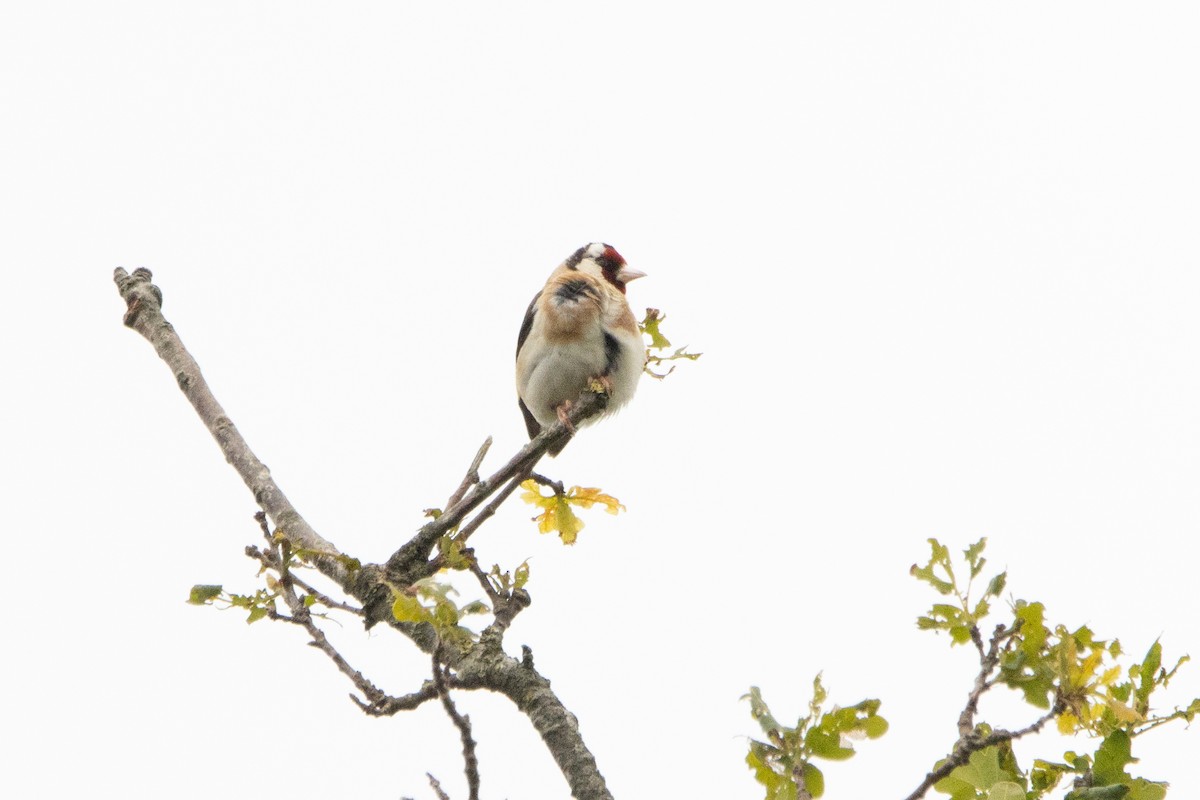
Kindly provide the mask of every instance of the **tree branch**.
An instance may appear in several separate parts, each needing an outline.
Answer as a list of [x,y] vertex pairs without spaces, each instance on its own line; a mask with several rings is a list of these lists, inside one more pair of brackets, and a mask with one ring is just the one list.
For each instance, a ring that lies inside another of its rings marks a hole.
[[[458,526],[469,514],[501,490],[503,495],[484,508],[464,529],[468,535],[487,519],[549,450],[572,436],[572,429],[556,420],[486,480],[477,480],[486,446],[481,448],[443,515],[425,525],[382,565],[366,564],[357,569],[333,544],[316,533],[294,507],[237,430],[209,388],[197,364],[161,312],[162,294],[148,269],[135,269],[132,275],[119,268],[114,271],[114,281],[127,306],[124,323],[147,339],[171,370],[181,390],[261,508],[293,549],[298,550],[321,572],[362,603],[367,625],[386,621],[428,653],[436,647],[436,635],[425,625],[398,623],[391,614],[391,585],[407,586],[431,568],[430,554],[438,539]],[[545,742],[577,800],[612,800],[609,791],[580,735],[576,719],[550,690],[549,682],[533,670],[531,657],[520,663],[504,654],[502,647],[504,629],[515,613],[529,604],[528,593],[514,591],[494,624],[485,630],[479,643],[462,653],[448,653],[445,659],[460,670],[454,684],[466,688],[494,690],[510,698],[528,717]],[[312,615],[296,595],[290,578],[281,571],[285,599],[293,612],[289,621],[307,628],[315,647],[325,652],[370,700],[370,704],[355,699],[366,713],[382,715],[413,708],[438,695],[437,687],[428,681],[419,691],[398,698],[385,695],[343,659],[312,620]],[[576,426],[607,408],[608,395],[585,391],[567,414],[570,425]],[[442,794],[435,780],[429,776],[436,792]]]
[[441,658],[441,648],[439,644],[432,656],[433,681],[445,711],[459,731],[463,749],[464,771],[468,782],[469,800],[479,800],[480,777],[475,749],[476,743],[472,736],[469,718],[459,713],[449,693],[442,670]]
[[[456,503],[444,511],[437,519],[425,524],[412,539],[394,553],[385,564],[389,574],[406,575],[416,566],[426,561],[438,539],[459,525],[467,515],[517,476],[524,480],[549,449],[571,437],[573,433],[557,419],[526,445],[501,468],[488,478],[477,483]],[[571,424],[577,427],[583,422],[600,413],[608,406],[608,396],[586,390],[571,407],[568,417]]]
[[463,497],[469,488],[480,481],[479,469],[485,456],[493,442],[492,436],[488,436],[477,452],[460,484],[448,500],[445,507],[450,508],[457,504]]
[[[275,614],[275,618],[303,627],[311,637],[309,644],[322,652],[331,659],[340,671],[349,678],[369,702],[364,702],[351,693],[350,698],[363,712],[373,716],[390,716],[402,710],[413,710],[425,702],[438,696],[437,686],[431,681],[426,681],[419,691],[400,697],[390,696],[378,688],[359,671],[353,668],[327,638],[322,630],[315,624],[311,611],[297,595],[294,588],[295,578],[284,566],[283,557],[264,552],[249,546],[246,553],[279,574],[280,593],[291,614],[290,618]],[[280,547],[285,548],[284,542]]]
[[950,756],[927,775],[922,782],[905,800],[920,800],[928,790],[939,781],[948,776],[958,767],[966,763],[974,752],[996,745],[1012,741],[1037,732],[1048,722],[1063,711],[1062,702],[1057,699],[1052,709],[1024,728],[1015,731],[997,730],[986,736],[973,735],[960,738]]
[[[317,534],[298,512],[273,480],[267,467],[257,458],[208,387],[197,364],[161,311],[162,293],[151,281],[152,275],[148,269],[138,269],[131,275],[119,268],[114,271],[114,279],[127,307],[124,323],[147,339],[172,372],[180,388],[218,444],[227,461],[233,466],[259,505],[294,544],[307,550],[334,555],[339,554],[334,545]],[[345,564],[333,557],[324,556],[317,559],[320,570],[344,588],[351,582]]]
[[971,639],[976,642],[980,657],[980,670],[975,679],[974,685],[958,721],[960,739],[968,737],[974,729],[974,719],[981,695],[993,685],[989,678],[998,664],[1000,645],[1015,633],[1016,629],[1009,629],[1003,625],[997,626],[986,650],[983,648],[982,639],[977,626],[971,625]]
[[567,781],[574,800],[613,800],[591,754],[584,745],[575,716],[569,712],[553,692],[548,681],[533,669],[531,656],[527,666],[504,653],[501,644],[503,630],[493,626],[483,632],[479,643],[457,668],[455,686],[471,689],[486,688],[506,695],[529,718],[547,746]]
[[449,797],[441,787],[440,782],[431,774],[433,773],[426,773],[431,786],[439,800],[450,800]]
[[[558,420],[546,428],[489,478],[475,484],[437,519],[426,524],[382,566],[366,565],[360,570],[351,570],[341,552],[307,523],[275,483],[267,467],[255,455],[210,390],[198,365],[162,312],[162,291],[152,283],[152,272],[141,267],[130,274],[120,267],[114,271],[114,281],[127,306],[124,323],[147,339],[174,374],[176,381],[225,456],[250,490],[258,504],[295,547],[310,554],[317,569],[363,603],[370,624],[391,620],[387,582],[409,585],[429,573],[429,556],[438,539],[460,524],[466,516],[514,478],[530,471],[549,449],[571,437],[571,431]],[[573,405],[567,419],[575,426],[603,411],[608,403],[607,395],[585,391]],[[429,652],[432,642],[418,642]]]

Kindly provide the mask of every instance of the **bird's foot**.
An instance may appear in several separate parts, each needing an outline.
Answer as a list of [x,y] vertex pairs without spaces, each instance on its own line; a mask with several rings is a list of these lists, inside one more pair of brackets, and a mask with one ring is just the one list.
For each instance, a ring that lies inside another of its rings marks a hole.
[[575,427],[571,422],[568,416],[570,410],[572,406],[572,402],[568,400],[560,404],[556,409],[556,414],[558,419],[563,425],[572,435],[576,433]]

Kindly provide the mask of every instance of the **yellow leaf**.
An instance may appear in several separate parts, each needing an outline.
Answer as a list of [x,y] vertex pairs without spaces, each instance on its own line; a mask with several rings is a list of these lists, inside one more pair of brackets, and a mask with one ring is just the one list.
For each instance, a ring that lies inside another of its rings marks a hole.
[[1070,735],[1074,733],[1079,721],[1075,714],[1069,711],[1064,711],[1057,719],[1057,727],[1060,733],[1066,735]]
[[521,500],[544,510],[541,514],[533,518],[540,532],[545,533],[557,531],[564,544],[573,544],[585,524],[570,507],[576,505],[583,508],[590,508],[597,504],[603,505],[608,513],[615,515],[625,507],[613,496],[605,494],[598,488],[573,487],[565,494],[553,493],[547,496],[542,494],[540,486],[535,480],[530,479],[520,484],[524,490]]
[[1108,707],[1120,723],[1126,724],[1143,722],[1145,718],[1131,707],[1111,697],[1105,699]]
[[548,497],[541,494],[540,487],[536,480],[531,478],[526,480],[521,483],[521,488],[525,490],[521,496],[522,501],[539,507],[548,509],[553,506],[554,496],[552,495]]
[[546,533],[557,530],[564,544],[572,544],[576,541],[578,532],[583,529],[584,523],[574,514],[565,498],[555,496],[543,499],[551,501],[552,506],[533,519],[538,525],[539,532]]
[[588,508],[597,503],[604,505],[608,513],[615,515],[620,511],[626,509],[616,498],[604,493],[598,488],[586,488],[573,486],[568,494],[568,501],[584,508]]
[[1104,672],[1099,682],[1101,686],[1110,686],[1114,683],[1121,677],[1122,671],[1121,667],[1118,665],[1110,668]]
[[584,523],[573,512],[566,498],[555,498],[559,501],[553,513],[555,517],[555,528],[559,531],[559,535],[564,544],[572,544],[576,541],[578,532],[583,529]]

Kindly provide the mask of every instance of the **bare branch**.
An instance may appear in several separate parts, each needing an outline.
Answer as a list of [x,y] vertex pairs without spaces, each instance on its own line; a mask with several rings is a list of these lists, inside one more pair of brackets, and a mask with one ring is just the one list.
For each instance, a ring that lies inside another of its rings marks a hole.
[[339,601],[333,599],[313,587],[292,573],[290,576],[293,583],[307,594],[315,598],[315,601],[321,605],[331,609],[341,610],[359,616],[364,616],[365,612],[362,608]]
[[441,787],[440,783],[432,774],[427,772],[427,776],[433,789],[439,800],[450,800],[449,797]]
[[469,800],[479,800],[480,777],[478,770],[478,762],[475,751],[476,743],[472,736],[469,718],[459,713],[449,694],[442,670],[441,658],[441,648],[439,644],[432,657],[433,682],[446,712],[459,731],[463,749],[464,769],[468,784]]
[[[317,534],[301,516],[276,484],[267,468],[252,451],[210,390],[197,364],[161,311],[162,293],[151,281],[152,275],[148,269],[138,269],[131,275],[119,268],[114,271],[114,279],[128,309],[123,322],[147,339],[172,372],[180,388],[218,444],[227,461],[233,466],[259,505],[291,540],[307,550],[338,555],[334,545]],[[348,585],[350,577],[343,563],[332,557],[322,557],[317,560],[320,570],[342,586]]]
[[534,471],[530,476],[539,484],[552,489],[557,494],[561,495],[567,492],[562,482],[553,480]]
[[502,631],[493,626],[484,631],[478,644],[457,668],[455,686],[470,689],[489,689],[505,695],[528,717],[546,744],[569,785],[574,800],[613,800],[592,755],[583,744],[577,719],[564,706],[551,689],[548,681],[533,669],[531,653],[524,664],[507,655],[502,648]]
[[998,664],[1001,646],[1016,633],[1016,629],[1010,629],[1003,625],[997,626],[985,651],[977,625],[971,625],[971,639],[976,642],[980,657],[980,670],[975,679],[974,686],[969,694],[967,702],[958,720],[958,730],[961,739],[969,736],[974,729],[974,720],[980,698],[994,683],[989,679]]
[[445,507],[449,509],[458,503],[472,485],[479,483],[480,479],[478,471],[486,454],[493,442],[492,436],[488,436],[477,452],[460,484],[448,500]]
[[[291,618],[272,614],[272,618],[284,620],[303,627],[313,639],[308,643],[322,652],[333,661],[339,670],[349,678],[369,702],[364,702],[354,695],[349,696],[361,710],[372,716],[388,716],[403,710],[411,710],[437,696],[437,686],[431,681],[426,681],[419,691],[400,697],[393,697],[380,690],[359,671],[354,669],[329,641],[322,630],[316,625],[309,609],[295,592],[293,576],[282,567],[283,559],[257,551],[257,557],[265,565],[280,572],[280,593],[291,612]],[[255,548],[247,548],[248,552]]]
[[527,477],[525,473],[519,473],[509,481],[501,491],[495,495],[488,505],[483,509],[462,528],[456,538],[460,541],[465,541],[479,528],[482,523],[492,516],[498,508]]

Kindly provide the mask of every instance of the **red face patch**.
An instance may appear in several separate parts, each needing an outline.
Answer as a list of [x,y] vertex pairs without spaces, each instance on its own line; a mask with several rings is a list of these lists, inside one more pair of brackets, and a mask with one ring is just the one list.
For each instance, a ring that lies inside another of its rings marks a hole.
[[607,246],[603,252],[602,257],[610,260],[619,266],[625,263],[624,259],[620,255],[612,246]]

